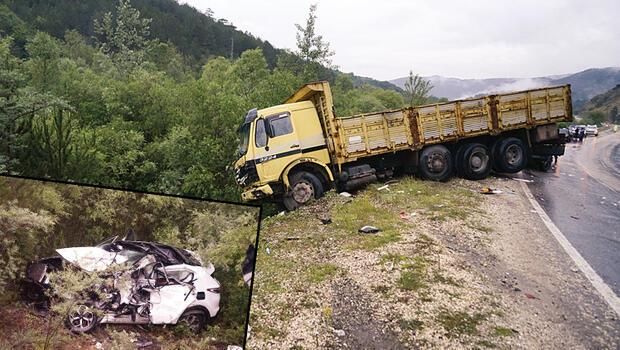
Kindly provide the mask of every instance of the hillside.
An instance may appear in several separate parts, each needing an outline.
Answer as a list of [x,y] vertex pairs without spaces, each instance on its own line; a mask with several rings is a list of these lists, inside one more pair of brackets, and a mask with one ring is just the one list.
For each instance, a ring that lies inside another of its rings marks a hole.
[[[425,77],[431,81],[434,87],[431,91],[431,95],[456,99],[474,96],[481,94],[519,90],[548,86],[568,84],[572,85],[574,109],[580,109],[589,99],[610,89],[620,82],[620,68],[616,67],[607,68],[594,68],[571,74],[529,78],[502,78],[480,79],[465,79],[446,77],[436,75]],[[403,88],[407,77],[390,80],[391,83]]]
[[[233,23],[210,12],[202,13],[190,5],[180,4],[174,0],[132,0],[131,3],[144,17],[152,19],[150,34],[151,38],[172,43],[194,66],[200,66],[208,59],[215,56],[232,57],[237,58],[245,51],[249,49],[261,48],[270,68],[275,67],[279,55],[286,54],[285,50],[273,47],[268,41],[255,37],[250,33],[237,30]],[[46,32],[57,38],[63,38],[67,30],[75,30],[91,40],[94,34],[94,19],[100,20],[104,13],[113,11],[118,1],[114,0],[95,1],[91,0],[77,2],[70,0],[42,0],[34,1],[0,0],[0,35],[14,35],[18,53],[25,55],[24,45],[27,37],[33,35],[35,30]],[[355,86],[366,84],[385,89],[401,91],[399,87],[385,81],[381,81],[348,73]],[[2,5],[6,5],[8,9],[3,11]],[[334,71],[334,75],[340,72]]]
[[[210,13],[202,13],[187,4],[182,5],[173,0],[132,0],[131,4],[140,11],[143,16],[152,19],[151,30],[151,38],[157,38],[164,42],[171,42],[180,52],[196,61],[203,61],[212,56],[231,57],[231,45],[234,41],[233,57],[238,57],[244,50],[261,47],[270,66],[275,65],[278,50],[273,47],[270,43],[238,30],[225,19],[217,19]],[[33,1],[1,0],[0,4],[4,4],[31,28],[48,33],[58,38],[62,38],[67,30],[76,30],[88,38],[94,36],[94,28],[93,23],[95,19],[101,20],[104,13],[113,11],[118,1],[112,0],[105,0],[99,1],[89,0],[76,2],[71,0],[45,0]]]
[[[595,112],[602,112],[609,120],[613,120],[614,115],[618,122],[618,115],[620,108],[620,83],[610,90],[604,93],[598,95],[594,97],[588,102],[583,106],[582,112],[586,113]],[[615,107],[615,114],[613,111]]]

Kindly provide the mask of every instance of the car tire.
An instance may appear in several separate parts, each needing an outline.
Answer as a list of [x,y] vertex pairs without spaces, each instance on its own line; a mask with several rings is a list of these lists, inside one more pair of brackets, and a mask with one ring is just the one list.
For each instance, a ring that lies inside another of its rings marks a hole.
[[283,197],[283,204],[288,211],[292,211],[303,205],[307,204],[314,199],[320,198],[324,192],[323,186],[320,180],[312,173],[304,171],[300,171],[295,173],[289,177],[289,181],[291,188]]
[[528,156],[527,150],[524,144],[520,139],[513,137],[509,137],[498,140],[493,146],[493,159],[494,169],[499,172],[510,173],[516,173],[524,169],[527,164]]
[[92,307],[85,304],[75,304],[70,310],[67,316],[66,321],[67,325],[71,332],[76,333],[86,333],[92,331],[97,325],[99,321],[98,317]]
[[192,310],[187,310],[182,314],[177,323],[178,324],[184,324],[195,334],[200,333],[205,327],[208,319],[208,315],[202,310],[198,309],[190,309]]
[[485,178],[490,174],[492,166],[492,158],[489,150],[485,145],[477,143],[469,143],[461,146],[458,151],[455,160],[455,166],[457,170],[457,174],[461,177],[471,180],[480,180]]
[[451,177],[454,171],[453,164],[453,159],[450,151],[444,145],[435,145],[424,148],[420,154],[419,163],[419,170],[422,177],[427,180],[445,182]]

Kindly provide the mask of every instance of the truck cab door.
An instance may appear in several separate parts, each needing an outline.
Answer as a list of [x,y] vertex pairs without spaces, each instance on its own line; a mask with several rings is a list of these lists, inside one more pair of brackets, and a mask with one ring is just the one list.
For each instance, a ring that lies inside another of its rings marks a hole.
[[259,177],[263,183],[275,181],[279,180],[280,175],[286,166],[291,162],[301,156],[301,151],[299,139],[297,132],[294,128],[290,112],[279,113],[256,119],[255,136],[255,152],[254,157]]

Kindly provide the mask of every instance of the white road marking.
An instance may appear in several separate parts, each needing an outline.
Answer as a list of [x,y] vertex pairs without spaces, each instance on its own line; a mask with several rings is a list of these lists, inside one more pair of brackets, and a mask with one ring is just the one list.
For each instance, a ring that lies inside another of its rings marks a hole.
[[577,266],[584,274],[613,310],[620,316],[620,299],[573,246],[545,212],[536,200],[526,184],[527,183],[520,182],[526,196],[548,229],[566,252],[572,259]]

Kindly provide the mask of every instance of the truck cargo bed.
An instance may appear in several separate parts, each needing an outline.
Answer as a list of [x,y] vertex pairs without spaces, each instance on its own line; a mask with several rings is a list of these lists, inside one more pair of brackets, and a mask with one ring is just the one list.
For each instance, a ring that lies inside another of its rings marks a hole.
[[337,164],[341,164],[353,161],[363,157],[408,149],[417,150],[425,145],[455,141],[464,138],[486,135],[495,135],[508,130],[526,128],[563,121],[572,120],[572,106],[570,98],[570,85],[565,85],[482,97],[373,113],[369,113],[341,118],[333,118],[334,129],[332,133]]

